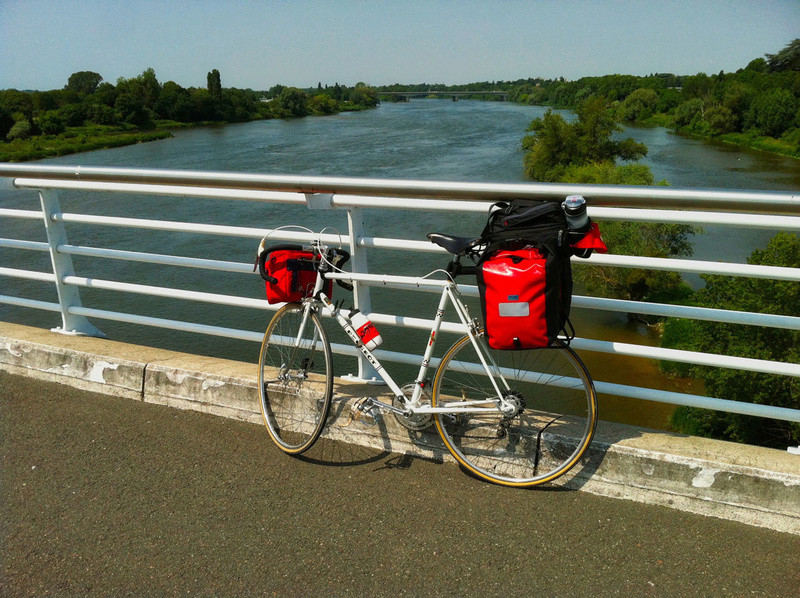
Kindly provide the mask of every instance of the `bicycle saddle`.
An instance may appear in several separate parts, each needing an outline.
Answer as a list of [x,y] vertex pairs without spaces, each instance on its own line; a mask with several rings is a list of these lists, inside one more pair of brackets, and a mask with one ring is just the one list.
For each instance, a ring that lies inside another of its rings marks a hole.
[[460,255],[469,247],[477,242],[480,238],[472,237],[461,237],[438,233],[430,233],[426,236],[430,241],[442,247],[450,253],[456,255]]

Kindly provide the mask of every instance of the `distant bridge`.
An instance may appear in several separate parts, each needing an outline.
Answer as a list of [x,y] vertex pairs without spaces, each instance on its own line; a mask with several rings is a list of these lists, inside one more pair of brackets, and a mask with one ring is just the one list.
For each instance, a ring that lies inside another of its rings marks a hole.
[[458,101],[458,97],[480,95],[497,97],[502,101],[506,101],[509,93],[501,91],[417,91],[413,92],[409,91],[401,92],[378,92],[378,95],[387,96],[393,96],[399,98],[400,101],[410,101],[411,98],[444,97],[450,97],[454,101]]

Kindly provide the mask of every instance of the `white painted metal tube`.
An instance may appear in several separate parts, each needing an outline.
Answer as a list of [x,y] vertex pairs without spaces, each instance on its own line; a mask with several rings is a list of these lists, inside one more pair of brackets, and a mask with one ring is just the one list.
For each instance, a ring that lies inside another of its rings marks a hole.
[[712,274],[796,281],[800,281],[800,268],[793,268],[746,264],[663,258],[650,258],[646,257],[608,254],[603,255],[595,253],[584,262],[599,266],[605,266],[664,270],[679,272],[686,272]]
[[[431,330],[433,324],[433,320],[386,314],[372,312],[366,316],[375,324],[397,326],[408,328],[413,328],[423,330]],[[462,335],[467,334],[467,328],[463,324],[454,322],[442,322],[440,328],[440,332]],[[420,356],[417,356],[417,365],[420,361]]]
[[487,214],[493,202],[426,199],[402,197],[363,196],[342,194],[332,196],[332,206],[339,208],[365,207],[370,208],[403,209],[421,211],[436,211]]
[[14,185],[20,188],[74,190],[121,193],[144,195],[170,196],[188,198],[207,198],[296,204],[305,205],[306,201],[305,196],[297,193],[240,189],[231,188],[227,189],[222,188],[169,185],[78,181],[17,178]]
[[441,247],[428,241],[423,241],[408,239],[385,238],[375,237],[359,237],[357,244],[361,247],[370,248],[391,249],[416,252],[435,253],[444,255],[448,252]]
[[0,247],[16,249],[43,251],[49,251],[49,247],[48,243],[44,242],[24,241],[26,240],[10,239],[2,238],[0,241]]
[[659,402],[682,406],[716,410],[788,421],[800,422],[800,410],[710,397],[648,388],[623,385],[599,381],[594,381],[595,386],[598,393]]
[[[148,253],[70,245],[58,245],[57,252],[92,257],[114,259],[147,263],[205,269],[248,274],[255,274],[252,264],[178,256]],[[46,250],[48,244],[44,244]]]
[[5,208],[0,208],[0,217],[30,219],[43,219],[43,214],[41,210],[31,211],[33,210],[25,210]]
[[28,270],[16,269],[4,267],[0,267],[0,275],[5,276],[32,280],[36,280],[55,283],[57,279],[53,273],[41,272]]
[[[654,269],[671,271],[740,276],[800,281],[800,269],[769,266],[662,258],[594,254],[587,260],[575,263],[585,263],[589,265]],[[276,231],[269,229],[250,229],[239,227],[168,222],[162,221],[67,214],[53,218],[57,221],[141,228],[181,232],[204,233],[229,236],[260,238],[267,235],[277,240],[308,240],[309,234],[291,231]],[[399,239],[373,238],[359,238],[359,246],[392,249],[446,253],[443,249],[428,242]],[[346,237],[336,235],[324,234],[320,239],[325,243],[337,244]]]
[[571,343],[571,347],[578,350],[584,350],[615,354],[650,358],[660,360],[734,369],[789,376],[800,377],[800,364],[730,356],[647,346],[643,345],[579,338],[575,338]]
[[389,284],[398,285],[403,285],[410,288],[428,288],[441,290],[447,283],[447,281],[427,278],[413,277],[392,275],[372,274],[342,272],[326,274],[326,277],[335,280],[355,281],[368,283],[372,286],[385,286]]
[[[650,315],[703,320],[724,323],[761,326],[793,330],[800,330],[800,318],[792,316],[697,307],[594,297],[574,295],[572,299],[572,308],[594,309],[619,313],[638,313]],[[439,293],[442,285],[431,285],[419,286],[413,282],[420,279],[390,275],[365,275],[354,273],[328,274],[331,279],[356,280],[369,286],[381,286],[403,290]],[[478,286],[459,284],[459,291],[461,295],[469,297],[479,297]]]
[[70,307],[69,312],[74,315],[78,315],[134,324],[164,328],[173,330],[203,334],[256,342],[261,342],[264,333],[244,331],[237,329],[206,325],[174,320],[165,319],[84,307]]
[[337,245],[346,243],[347,236],[328,233],[320,234],[312,234],[294,229],[270,229],[206,224],[131,218],[99,216],[68,213],[53,215],[51,219],[58,222],[85,224],[174,232],[184,232],[198,234],[260,239],[266,236],[270,239],[293,241],[303,243],[316,239],[330,245]]
[[800,317],[728,310],[690,306],[653,303],[582,296],[575,295],[572,299],[572,308],[578,308],[595,309],[620,313],[632,313],[711,321],[725,323],[762,326],[793,330],[800,330]]
[[785,215],[744,214],[725,212],[697,212],[681,210],[658,210],[638,208],[634,209],[626,208],[594,207],[589,206],[587,212],[594,219],[633,222],[648,222],[673,223],[695,225],[721,225],[735,227],[769,229],[791,231],[800,231],[800,217]]
[[9,296],[4,295],[0,295],[0,303],[17,306],[37,309],[49,311],[60,312],[60,305],[57,303]]
[[64,284],[92,288],[161,297],[187,300],[222,305],[260,309],[277,309],[278,306],[273,307],[265,300],[212,293],[185,290],[166,287],[160,287],[74,276],[65,276],[63,280]]
[[684,189],[672,187],[628,186],[546,183],[523,183],[513,184],[310,176],[284,175],[96,167],[0,164],[0,176],[122,183],[215,187],[305,193],[324,193],[378,196],[490,201],[505,200],[517,197],[530,198],[560,199],[572,194],[579,194],[590,198],[593,206],[628,204],[653,208],[666,207],[688,207],[696,209],[755,211],[763,213],[781,213],[800,214],[800,195],[761,191],[736,191],[717,189]]

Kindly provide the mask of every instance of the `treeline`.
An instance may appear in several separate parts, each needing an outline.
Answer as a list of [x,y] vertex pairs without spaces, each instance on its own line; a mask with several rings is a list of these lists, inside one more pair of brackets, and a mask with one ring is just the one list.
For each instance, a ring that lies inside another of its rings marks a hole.
[[[278,85],[267,91],[223,87],[219,71],[215,69],[208,73],[206,86],[185,88],[173,81],[159,82],[153,69],[149,68],[140,75],[131,79],[119,78],[115,84],[104,82],[100,74],[90,71],[72,73],[63,89],[44,91],[20,91],[12,89],[0,91],[0,143],[0,160],[36,158],[122,144],[158,137],[152,130],[206,123],[229,123],[263,119],[332,114],[343,111],[374,107],[379,102],[376,92],[362,82],[351,88],[340,85],[303,89]],[[131,134],[138,131],[148,132],[135,137]],[[170,135],[164,131],[162,137]]]
[[[430,84],[426,83],[407,85],[396,84],[377,88],[378,92],[472,91],[470,90],[506,91],[510,102],[575,109],[584,101],[592,97],[603,97],[612,116],[618,121],[670,127],[684,132],[707,137],[719,137],[725,140],[800,157],[800,39],[796,39],[776,54],[768,54],[763,58],[757,58],[734,73],[683,75],[660,73],[644,77],[629,75],[612,75],[582,78],[577,80],[530,78],[513,81],[488,81],[459,85]],[[475,99],[493,99],[475,95]]]
[[797,150],[800,143],[800,39],[792,42],[777,54],[755,59],[735,73],[699,74],[688,76],[669,74],[656,74],[646,77],[615,75],[582,78],[576,81],[544,81],[514,86],[509,89],[509,99],[519,102],[573,108],[590,96],[604,96],[616,118],[624,122],[660,124],[704,136],[719,136],[738,133],[754,136],[767,136],[782,140]]
[[[530,80],[520,80],[514,82],[494,81],[475,82],[466,84],[450,85],[432,83],[402,84],[397,83],[389,85],[379,86],[375,87],[379,97],[384,100],[395,101],[400,101],[398,96],[388,95],[388,92],[411,92],[415,93],[434,92],[443,92],[454,91],[458,92],[481,91],[500,91],[507,92],[512,86],[521,85]],[[501,99],[494,97],[477,94],[473,96],[462,96],[466,99],[477,99],[493,101],[498,101]]]

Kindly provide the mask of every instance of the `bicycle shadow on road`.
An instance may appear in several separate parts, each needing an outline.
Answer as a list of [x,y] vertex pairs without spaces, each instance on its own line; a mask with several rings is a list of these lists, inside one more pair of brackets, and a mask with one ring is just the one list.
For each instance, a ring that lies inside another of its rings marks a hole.
[[[388,396],[381,396],[382,388],[370,387],[356,394],[352,385],[337,388],[325,430],[316,445],[300,458],[311,463],[339,467],[352,467],[361,465],[380,464],[376,469],[410,469],[416,460],[437,464],[454,463],[453,459],[434,427],[419,431],[412,431],[400,425],[391,413],[375,411],[371,414],[354,415],[353,406],[369,392],[381,400],[391,402]],[[587,483],[603,478],[603,471],[617,468],[618,454],[609,452],[610,448],[629,439],[638,438],[650,430],[634,426],[600,421],[594,439],[586,453],[572,469],[554,482],[532,487],[527,489],[561,492],[581,490]],[[478,480],[463,467],[458,466],[463,472]]]

